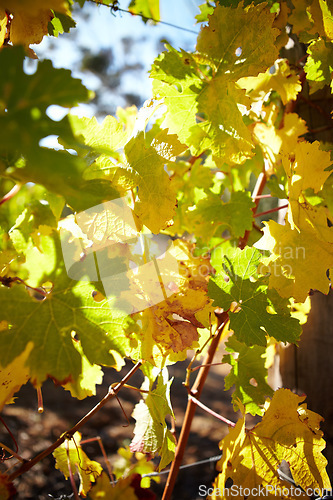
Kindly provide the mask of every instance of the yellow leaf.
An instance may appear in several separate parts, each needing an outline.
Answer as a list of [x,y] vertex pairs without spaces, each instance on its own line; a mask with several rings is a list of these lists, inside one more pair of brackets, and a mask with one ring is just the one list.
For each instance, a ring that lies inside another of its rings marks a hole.
[[303,229],[307,230],[309,225],[315,232],[318,239],[329,243],[333,243],[333,229],[327,225],[327,220],[332,218],[331,217],[327,209],[322,206],[313,206],[307,202],[305,198],[300,197],[299,202],[290,198],[287,215],[287,219],[293,230],[296,226],[301,232]]
[[27,46],[31,44],[37,44],[41,42],[43,38],[48,32],[48,24],[51,20],[53,16],[52,12],[49,10],[42,10],[35,15],[31,14],[28,12],[18,10],[15,14],[11,24],[10,39],[13,45],[23,45]]
[[295,2],[294,8],[291,15],[290,15],[288,20],[290,24],[291,24],[293,28],[293,32],[297,34],[301,31],[310,30],[312,26],[310,15],[308,8],[307,8],[309,3],[308,0],[298,0],[298,2]]
[[96,384],[101,384],[103,379],[103,373],[102,368],[98,365],[90,363],[88,359],[85,355],[82,349],[81,343],[77,340],[73,339],[74,346],[79,353],[81,357],[82,363],[82,368],[81,372],[79,376],[75,381],[71,381],[64,385],[63,384],[64,389],[69,390],[72,396],[77,398],[81,400],[89,396],[96,395]]
[[237,83],[240,87],[245,89],[247,93],[252,99],[257,100],[264,99],[267,94],[274,90],[278,92],[284,105],[291,100],[295,100],[302,87],[296,72],[291,70],[286,59],[278,59],[275,63],[273,74],[269,68],[265,73],[261,73],[255,77],[249,77],[241,78]]
[[286,30],[286,26],[288,22],[288,17],[290,14],[290,9],[286,3],[282,2],[279,7],[280,9],[278,14],[274,21],[273,26],[274,27],[278,28],[281,32],[281,34],[277,37],[275,45],[279,47],[284,47],[288,42],[289,37]]
[[92,489],[89,495],[94,500],[138,500],[138,499],[131,484],[133,477],[129,476],[123,479],[119,479],[115,485],[112,485],[106,473],[103,472],[99,478],[97,479],[96,484]]
[[3,500],[9,500],[13,498],[13,497],[17,492],[13,484],[13,483],[8,480],[8,476],[5,474],[0,474],[0,499]]
[[[0,368],[0,412],[4,405],[12,402],[12,398],[15,393],[18,392],[22,385],[26,384],[30,377],[30,370],[24,365],[33,347],[33,343],[29,342],[26,347],[25,350],[8,365],[4,368]],[[0,325],[0,332],[1,330],[1,323]]]
[[0,47],[2,46],[6,37],[7,27],[7,15],[4,9],[0,8]]
[[324,36],[325,34],[324,26],[323,21],[323,17],[320,6],[318,0],[299,0],[294,3],[294,8],[291,15],[289,17],[288,22],[293,25],[293,33],[298,34],[306,34],[306,36],[319,34],[319,36]]
[[294,150],[288,150],[291,152],[283,158],[283,165],[289,180],[289,193],[292,198],[296,199],[302,191],[311,188],[316,192],[322,189],[323,185],[331,173],[324,170],[332,164],[329,152],[320,150],[320,143],[317,141],[310,143],[303,141],[297,144]]
[[68,458],[69,457],[71,471],[74,475],[77,469],[80,479],[80,483],[79,494],[86,498],[86,496],[91,487],[91,483],[96,481],[97,476],[101,475],[102,467],[98,462],[90,460],[80,446],[81,434],[76,432],[71,440],[67,440],[53,452],[53,454],[56,460],[56,468],[60,470],[64,475],[66,479],[69,477]]
[[228,492],[225,488],[226,479],[230,478],[233,482],[233,490],[235,498],[251,500],[262,496],[270,498],[287,498],[308,497],[300,492],[300,495],[292,496],[292,489],[289,483],[280,480],[277,470],[283,460],[288,463],[295,483],[305,491],[330,489],[330,482],[325,469],[328,460],[321,454],[325,444],[319,427],[322,417],[308,410],[305,404],[298,406],[306,398],[297,396],[287,389],[279,389],[275,393],[271,402],[267,409],[261,422],[251,429],[245,429],[245,417],[239,420],[236,425],[222,441],[221,446],[223,452],[222,457],[217,466],[220,473],[215,481],[213,494],[210,498],[215,500],[229,498]]
[[296,228],[293,229],[287,221],[285,225],[280,225],[273,221],[264,222],[265,225],[263,238],[257,242],[255,246],[262,249],[270,250],[272,254],[267,270],[271,273],[269,281],[269,287],[276,289],[282,297],[292,297],[299,302],[304,302],[310,289],[316,289],[326,294],[329,292],[329,280],[326,274],[327,270],[333,266],[333,244],[319,239],[316,231],[307,223],[303,224],[301,232]]
[[[131,335],[133,352],[131,356],[137,359],[146,359],[155,366],[164,366],[167,360],[171,362],[185,359],[187,350],[195,348],[199,339],[197,328],[202,328],[206,326],[209,311],[213,312],[207,293],[207,282],[210,271],[209,259],[194,256],[192,247],[181,241],[176,241],[171,248],[169,256],[173,258],[174,262],[170,259],[160,272],[163,284],[167,284],[166,288],[175,292],[162,301],[135,315],[140,330]],[[204,325],[197,319],[197,313],[201,313],[200,319],[204,321]],[[149,284],[149,295],[153,284],[152,280]]]
[[291,299],[291,316],[297,318],[302,326],[304,324],[307,322],[307,317],[310,312],[311,308],[311,300],[309,296],[308,296],[305,301],[306,302],[300,303],[302,302],[297,302],[293,299]]
[[331,39],[333,39],[333,21],[332,14],[333,8],[332,2],[327,2],[323,0],[319,0],[320,7],[322,11],[324,28],[326,35]]
[[40,43],[45,35],[48,33],[48,23],[53,17],[51,10],[65,14],[70,15],[67,0],[0,0],[0,14],[3,9],[12,15],[10,30],[10,41],[15,45],[19,44],[24,45],[27,49],[30,44]]
[[270,160],[271,164],[274,165],[280,157],[282,150],[289,152],[290,151],[294,151],[299,137],[307,132],[307,128],[304,121],[296,113],[290,113],[285,115],[282,128],[276,129],[274,125],[267,125],[264,123],[257,123],[254,128],[254,135],[255,137]]

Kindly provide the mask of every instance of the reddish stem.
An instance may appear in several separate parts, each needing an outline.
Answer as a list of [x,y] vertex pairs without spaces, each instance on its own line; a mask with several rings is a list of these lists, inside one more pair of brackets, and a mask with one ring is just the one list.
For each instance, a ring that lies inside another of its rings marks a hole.
[[[252,209],[253,217],[256,217],[256,211],[257,211],[260,200],[260,195],[261,197],[263,191],[266,184],[266,180],[267,180],[265,171],[264,171],[259,174],[259,175],[255,186],[252,194],[252,198],[255,203],[255,205]],[[243,249],[247,244],[251,231],[247,230],[244,235],[243,238],[240,239],[239,244],[239,248]]]
[[0,206],[11,199],[12,198],[18,193],[21,188],[21,186],[20,184],[16,184],[7,194],[3,196],[3,197],[0,201]]
[[66,438],[65,445],[66,452],[67,458],[67,462],[69,475],[71,484],[75,499],[78,500],[80,500],[78,494],[74,478],[71,466],[70,459],[69,448],[68,444],[68,440]]
[[[193,372],[199,369],[204,366],[209,366],[207,365],[202,364],[190,370]],[[218,366],[223,364],[225,363],[219,362],[217,363],[211,363],[210,366]]]
[[287,208],[289,204],[284,204],[286,205],[279,206],[261,213],[255,214],[255,217],[260,217],[271,213],[276,212],[282,209]]
[[78,430],[111,399],[114,398],[119,391],[142,365],[143,361],[139,361],[123,378],[119,383],[109,387],[109,390],[105,397],[89,412],[77,423],[68,431],[61,435],[59,439],[47,448],[32,459],[23,464],[13,473],[8,476],[9,480],[12,481],[29,470],[40,461],[50,454],[63,443],[67,439],[71,439],[74,433]]
[[176,430],[176,427],[175,418],[171,416],[171,433],[173,436],[174,440],[177,446],[178,442]]
[[196,398],[190,394],[189,397],[196,405],[200,407],[208,413],[213,416],[227,424],[233,427],[237,426],[236,425],[235,423],[226,418],[212,410],[201,402]]
[[272,198],[272,195],[270,194],[266,194],[264,195],[260,195],[252,196],[252,199],[255,200],[259,199],[259,200],[261,199]]
[[186,411],[178,443],[176,449],[174,461],[172,463],[164,491],[162,500],[170,500],[182,460],[189,435],[193,418],[196,410],[196,403],[189,397],[194,395],[199,398],[203,389],[210,367],[212,361],[218,347],[223,330],[229,319],[227,313],[224,312],[218,315],[219,325],[217,332],[210,345],[204,364],[205,366],[200,369],[189,395]]
[[[16,440],[14,436],[4,420],[0,415],[0,422],[3,424],[11,438],[14,443],[15,447],[15,454],[19,453],[18,452],[18,445]],[[18,458],[22,461],[23,460],[22,457]]]
[[36,390],[37,390],[38,408],[38,413],[43,413],[44,411],[43,400],[41,388],[39,385]]
[[87,439],[80,442],[81,445],[88,443],[97,441],[100,447],[103,456],[105,461],[108,472],[108,474],[113,485],[115,484],[115,479],[112,473],[112,468],[109,460],[107,457],[105,449],[102,440],[100,436],[95,436],[97,437]]

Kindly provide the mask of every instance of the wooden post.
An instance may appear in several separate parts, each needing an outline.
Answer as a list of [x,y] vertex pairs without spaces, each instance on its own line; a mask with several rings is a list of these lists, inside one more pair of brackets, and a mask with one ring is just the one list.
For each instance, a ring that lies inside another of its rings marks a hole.
[[283,386],[295,390],[299,394],[305,393],[307,397],[306,402],[309,409],[318,413],[326,419],[322,427],[327,445],[324,453],[329,461],[327,470],[332,483],[333,481],[333,356],[333,290],[327,296],[315,290],[311,298],[312,307],[307,322],[304,326],[299,347],[291,345],[285,348],[280,348],[280,369]]

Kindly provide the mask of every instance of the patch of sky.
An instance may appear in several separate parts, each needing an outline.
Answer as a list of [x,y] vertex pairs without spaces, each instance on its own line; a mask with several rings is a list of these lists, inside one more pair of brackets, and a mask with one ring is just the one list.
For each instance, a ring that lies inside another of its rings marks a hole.
[[[115,114],[117,107],[125,107],[134,104],[139,108],[151,95],[151,82],[149,72],[154,59],[165,49],[163,40],[169,42],[174,48],[195,51],[196,35],[173,27],[161,24],[153,25],[149,22],[145,24],[140,17],[118,11],[114,13],[106,6],[99,6],[86,2],[82,9],[78,8],[73,11],[73,17],[77,24],[75,28],[57,38],[45,37],[42,43],[33,47],[39,59],[50,59],[54,67],[70,69],[74,77],[80,78],[87,88],[95,92],[95,97],[89,104],[80,104],[70,112],[80,116],[96,117],[100,122],[107,114]],[[204,0],[160,0],[160,19],[174,25],[199,32],[200,26],[195,24],[195,17],[199,12],[199,6]],[[60,120],[64,115],[64,108],[53,106],[48,108],[47,114],[54,120]],[[59,145],[55,138],[43,138],[41,145],[58,149]],[[25,72],[32,74],[36,69],[36,61],[25,63]],[[129,1],[123,0],[118,3],[120,8],[127,9]]]
[[[117,107],[133,104],[140,106],[151,94],[151,83],[148,73],[155,58],[164,48],[163,40],[167,40],[174,48],[194,51],[197,35],[164,25],[144,24],[141,18],[124,12],[113,12],[106,6],[97,6],[87,2],[82,9],[76,9],[72,14],[78,25],[67,34],[60,35],[57,39],[45,36],[42,43],[33,47],[39,59],[51,59],[55,67],[64,67],[72,70],[74,76],[80,78],[87,88],[101,94],[99,102],[84,106],[85,115],[97,114],[101,117],[109,112],[114,113]],[[199,12],[199,6],[204,0],[160,0],[161,20],[181,27],[199,32],[199,26],[195,24],[195,17]],[[96,71],[88,65],[88,71],[84,70],[84,63],[89,57],[94,59]],[[128,1],[122,0],[118,4],[123,10],[128,7]],[[79,114],[82,115],[82,104],[79,108]],[[101,68],[104,59],[106,66]]]

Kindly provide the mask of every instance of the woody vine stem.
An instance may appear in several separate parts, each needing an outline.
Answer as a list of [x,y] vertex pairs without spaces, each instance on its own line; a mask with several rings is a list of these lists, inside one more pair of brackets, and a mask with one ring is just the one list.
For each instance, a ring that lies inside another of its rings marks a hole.
[[120,390],[137,371],[143,363],[143,361],[139,361],[134,366],[123,378],[120,382],[111,385],[105,397],[89,412],[69,430],[61,435],[60,438],[47,448],[32,459],[24,462],[17,470],[8,476],[8,480],[12,481],[26,472],[43,459],[50,454],[63,443],[67,440],[72,438],[75,432],[78,430],[109,401],[115,397]]

